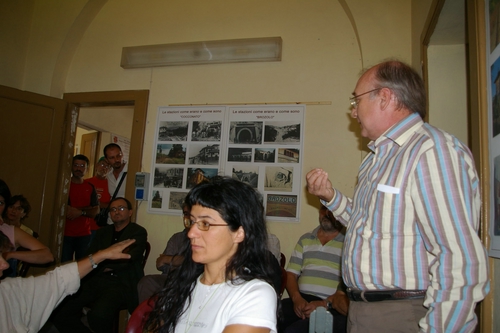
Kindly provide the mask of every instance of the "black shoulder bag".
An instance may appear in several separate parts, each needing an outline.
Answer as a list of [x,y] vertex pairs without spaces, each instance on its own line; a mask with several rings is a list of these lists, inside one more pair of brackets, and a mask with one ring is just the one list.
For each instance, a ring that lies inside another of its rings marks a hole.
[[[106,226],[107,224],[109,212],[109,206],[104,209],[100,210],[100,211],[95,217],[96,224],[101,227]],[[116,188],[110,201],[112,201],[116,196],[127,173],[128,172],[124,172]]]

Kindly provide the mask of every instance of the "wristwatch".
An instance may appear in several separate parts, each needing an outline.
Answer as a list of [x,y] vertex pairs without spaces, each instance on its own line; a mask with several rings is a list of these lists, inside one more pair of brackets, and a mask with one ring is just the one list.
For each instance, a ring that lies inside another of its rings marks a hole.
[[85,215],[87,214],[85,210],[82,210],[82,211],[81,215],[83,216],[87,216]]
[[90,262],[93,269],[97,268],[98,266],[93,259],[93,257],[91,253],[88,257]]
[[333,310],[332,303],[332,302],[327,299],[326,298],[326,302],[327,310],[329,311]]

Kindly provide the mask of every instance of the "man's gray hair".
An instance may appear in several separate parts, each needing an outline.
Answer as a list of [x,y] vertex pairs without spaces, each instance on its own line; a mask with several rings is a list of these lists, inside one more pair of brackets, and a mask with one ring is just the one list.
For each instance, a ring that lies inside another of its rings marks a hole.
[[397,100],[397,104],[399,109],[405,108],[409,110],[413,113],[418,113],[423,120],[426,115],[426,93],[424,83],[419,74],[412,68],[408,65],[398,60],[389,60],[376,65],[374,74],[375,82],[374,88],[389,88],[394,94]]

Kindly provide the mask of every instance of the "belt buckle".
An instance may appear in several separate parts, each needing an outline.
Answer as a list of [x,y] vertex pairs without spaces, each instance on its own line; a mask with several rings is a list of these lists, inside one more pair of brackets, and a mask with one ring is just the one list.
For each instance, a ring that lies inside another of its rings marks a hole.
[[[346,290],[349,298],[354,301],[360,301],[369,302],[365,297],[365,291],[363,290],[355,290],[352,288],[348,287]],[[359,297],[358,294],[357,294],[359,291]]]

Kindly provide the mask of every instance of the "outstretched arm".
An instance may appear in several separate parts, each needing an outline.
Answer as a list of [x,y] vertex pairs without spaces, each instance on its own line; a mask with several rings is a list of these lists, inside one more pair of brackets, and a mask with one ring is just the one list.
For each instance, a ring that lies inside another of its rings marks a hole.
[[[93,261],[98,264],[105,260],[109,259],[113,260],[120,259],[130,259],[131,255],[126,253],[122,253],[124,249],[125,249],[135,242],[135,239],[130,239],[116,243],[109,247],[105,249],[99,251],[92,255]],[[92,271],[92,264],[89,258],[87,257],[78,261],[78,270],[81,278],[82,278]]]

